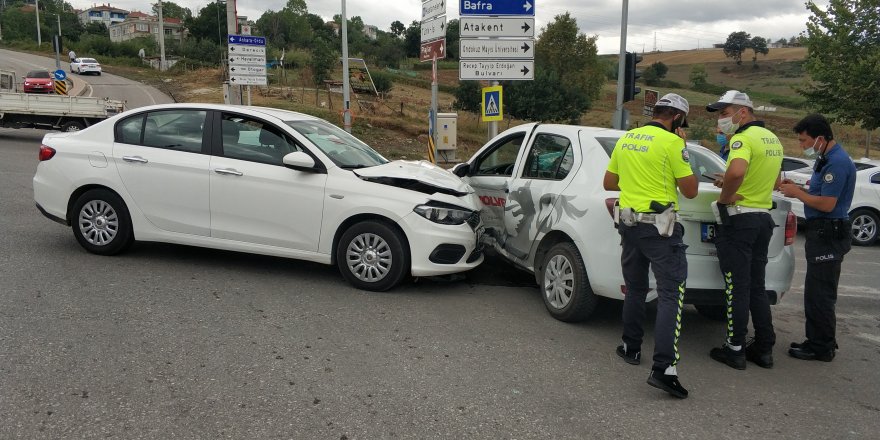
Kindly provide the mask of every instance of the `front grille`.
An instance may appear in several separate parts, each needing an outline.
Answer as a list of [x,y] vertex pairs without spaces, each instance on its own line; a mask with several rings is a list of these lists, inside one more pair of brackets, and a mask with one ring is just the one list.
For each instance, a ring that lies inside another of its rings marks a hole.
[[481,220],[480,211],[474,211],[469,217],[467,220],[467,224],[470,226],[472,230],[476,231],[479,226],[480,226],[481,222]]

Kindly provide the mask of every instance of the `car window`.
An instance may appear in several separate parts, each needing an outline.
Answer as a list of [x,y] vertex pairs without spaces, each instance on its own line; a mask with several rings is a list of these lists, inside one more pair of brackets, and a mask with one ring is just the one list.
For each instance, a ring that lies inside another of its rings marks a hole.
[[202,152],[202,142],[206,111],[190,110],[167,110],[147,113],[144,125],[142,145],[150,147],[197,153]]
[[875,166],[874,164],[862,162],[854,162],[857,171],[863,170],[865,169],[874,168]]
[[[564,179],[571,167],[573,161],[572,142],[566,137],[552,134],[540,133],[535,138],[528,153],[524,171],[522,177],[527,178],[550,179],[559,180]],[[562,164],[567,163],[567,168]]]
[[369,146],[350,134],[336,126],[325,121],[316,119],[313,120],[285,121],[286,124],[304,136],[333,161],[338,167],[351,169],[370,167],[389,162]]
[[144,114],[139,114],[132,117],[127,118],[117,124],[116,129],[116,142],[135,145],[140,145],[142,137]]
[[880,184],[880,173],[876,173],[872,175],[870,181],[873,184]]
[[255,119],[239,115],[224,113],[221,121],[223,156],[231,158],[276,165],[283,165],[282,159],[285,155],[300,150],[293,141],[278,128],[268,123]]
[[518,133],[510,137],[500,140],[493,148],[490,152],[482,157],[475,163],[476,175],[488,175],[511,176],[521,145],[525,137],[525,133]]
[[92,58],[83,58],[79,59],[80,64],[81,63],[89,63],[94,64],[98,61]]
[[29,71],[26,77],[29,78],[51,78],[51,77],[48,71],[31,71],[30,73]]
[[810,167],[810,165],[806,162],[790,158],[783,158],[782,165],[782,171],[791,171]]

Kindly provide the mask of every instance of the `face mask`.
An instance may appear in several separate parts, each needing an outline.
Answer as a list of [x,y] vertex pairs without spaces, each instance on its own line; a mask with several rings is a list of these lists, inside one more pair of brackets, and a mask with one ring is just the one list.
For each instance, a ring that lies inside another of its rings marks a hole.
[[816,138],[813,145],[809,148],[804,150],[804,156],[808,159],[812,159],[816,157],[817,156],[817,152],[815,148],[818,141],[818,138]]
[[726,118],[720,118],[718,121],[718,127],[722,133],[729,135],[735,134],[735,133],[741,125],[738,123],[733,123],[733,118],[738,112]]
[[727,146],[728,142],[728,137],[724,134],[719,133],[717,134],[716,135],[716,140],[719,145],[723,148]]

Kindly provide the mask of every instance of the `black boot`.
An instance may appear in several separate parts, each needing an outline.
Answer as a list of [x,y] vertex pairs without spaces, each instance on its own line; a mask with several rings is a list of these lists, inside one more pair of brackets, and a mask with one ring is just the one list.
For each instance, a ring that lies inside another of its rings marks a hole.
[[835,350],[830,350],[826,352],[820,353],[815,352],[811,347],[802,345],[801,347],[789,349],[789,355],[795,358],[803,360],[816,360],[826,362],[831,362],[835,356]]
[[666,375],[661,371],[657,371],[652,369],[652,370],[647,381],[648,384],[664,391],[675,397],[682,399],[687,398],[688,392],[680,383],[678,380],[677,375]]
[[742,370],[746,370],[746,358],[743,350],[736,351],[732,349],[725,343],[722,347],[713,348],[710,352],[710,357],[717,361],[725,364],[735,369]]
[[616,352],[624,361],[632,365],[640,365],[640,351],[628,350],[624,349],[623,345],[617,346]]
[[754,341],[754,338],[747,343],[745,350],[745,354],[746,360],[753,362],[760,367],[769,369],[773,367],[773,360],[772,351],[760,351]]

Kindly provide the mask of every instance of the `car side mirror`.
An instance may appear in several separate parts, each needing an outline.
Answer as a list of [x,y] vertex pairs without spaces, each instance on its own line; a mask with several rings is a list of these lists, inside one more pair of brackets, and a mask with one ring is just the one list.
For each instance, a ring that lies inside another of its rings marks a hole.
[[463,177],[467,176],[470,172],[470,164],[466,162],[460,163],[454,166],[452,170],[452,173],[459,177]]
[[315,160],[307,154],[301,151],[293,152],[286,155],[282,158],[282,163],[287,167],[298,171],[309,172],[321,172],[316,166]]

